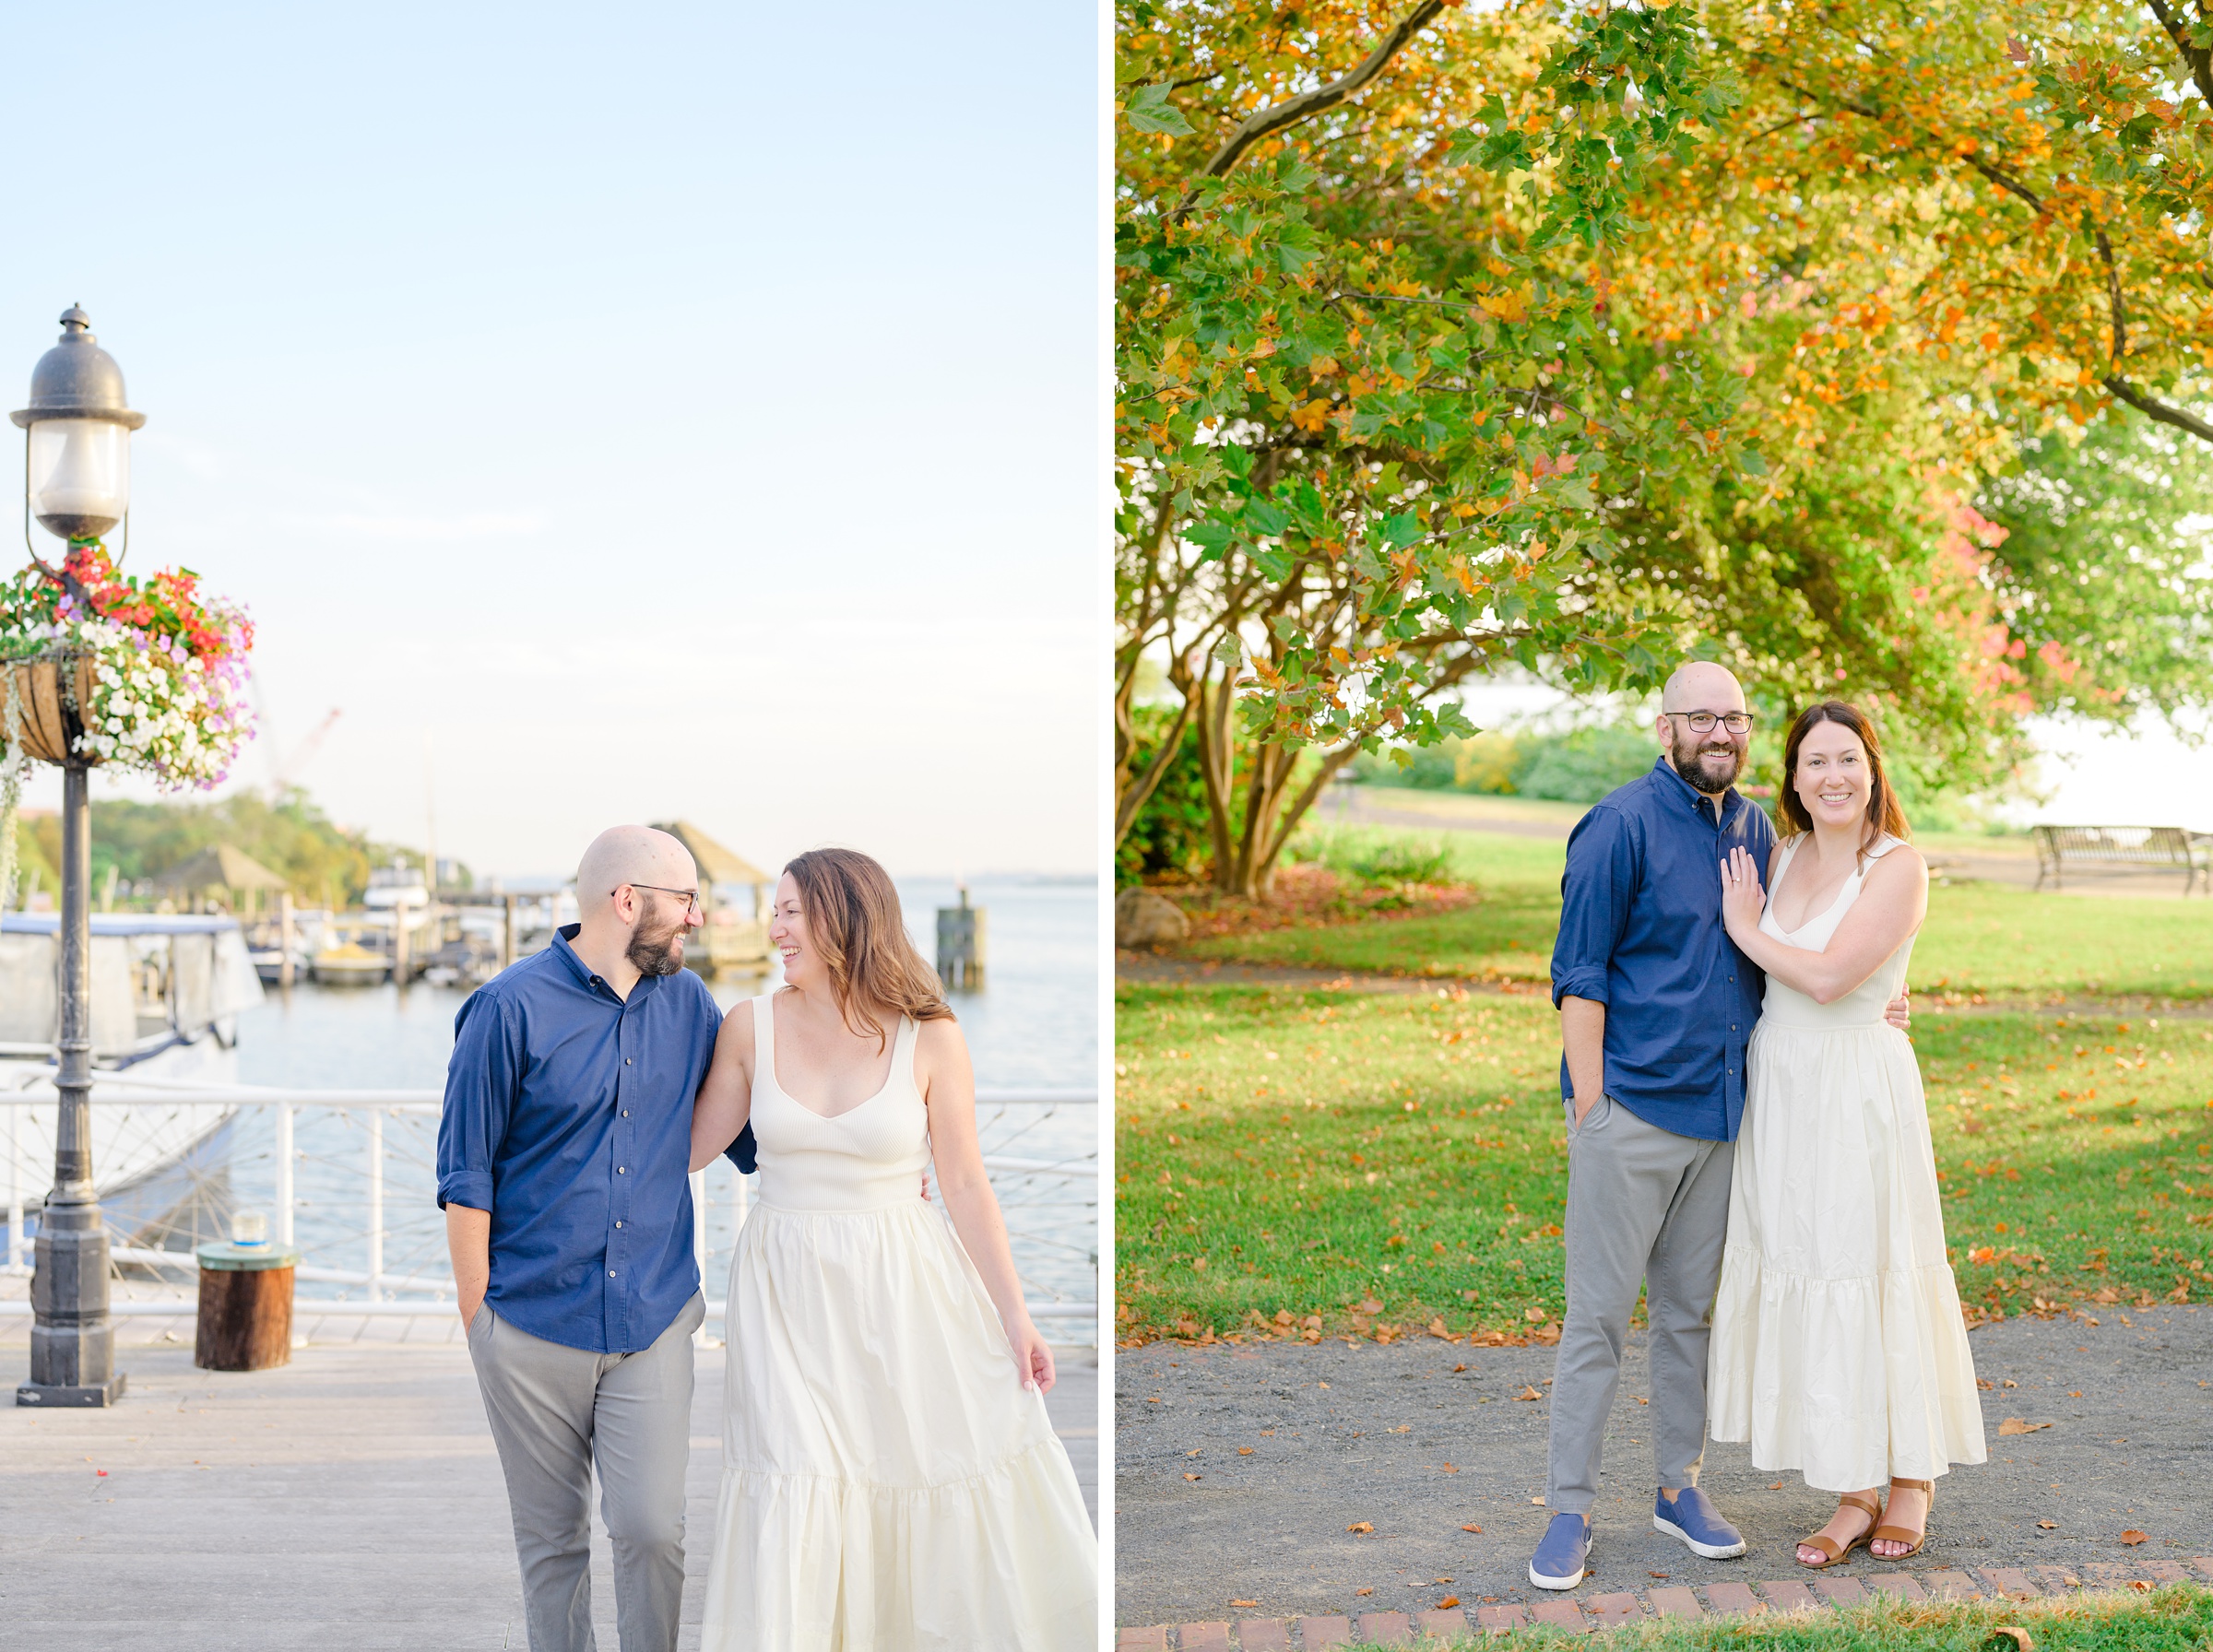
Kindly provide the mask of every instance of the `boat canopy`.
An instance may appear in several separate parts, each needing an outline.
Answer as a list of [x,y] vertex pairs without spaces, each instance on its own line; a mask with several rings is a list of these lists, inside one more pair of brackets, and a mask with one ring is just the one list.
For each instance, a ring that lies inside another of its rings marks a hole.
[[[95,1059],[125,1063],[181,1039],[190,1043],[215,1026],[228,1036],[233,1016],[265,1000],[243,933],[234,919],[219,914],[160,914],[115,913],[91,914],[91,1027]],[[52,1045],[58,1037],[59,915],[48,913],[0,915],[0,1045]]]

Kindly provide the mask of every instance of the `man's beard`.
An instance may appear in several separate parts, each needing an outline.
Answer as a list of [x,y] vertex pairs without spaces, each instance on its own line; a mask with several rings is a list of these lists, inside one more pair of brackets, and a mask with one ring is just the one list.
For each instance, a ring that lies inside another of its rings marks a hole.
[[[1688,731],[1672,746],[1671,763],[1678,774],[1695,788],[1711,795],[1726,790],[1741,771],[1743,758],[1732,742],[1716,743],[1711,735],[1702,736]],[[1709,754],[1716,759],[1726,758],[1726,769],[1717,773],[1704,765]]]
[[682,955],[686,926],[680,922],[656,935],[648,935],[641,926],[629,941],[625,954],[628,962],[645,976],[664,976],[672,974],[683,966]]

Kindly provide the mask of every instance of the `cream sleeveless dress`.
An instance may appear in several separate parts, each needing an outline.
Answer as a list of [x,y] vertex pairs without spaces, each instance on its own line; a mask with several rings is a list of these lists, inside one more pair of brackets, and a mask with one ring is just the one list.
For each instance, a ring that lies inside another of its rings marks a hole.
[[[1972,1363],[1946,1245],[1929,1125],[1918,1066],[1907,1035],[1882,1018],[1906,978],[1911,936],[1865,984],[1826,1007],[1769,975],[1761,1015],[1748,1046],[1746,1106],[1735,1151],[1730,1217],[1710,1351],[1709,1422],[1713,1439],[1748,1444],[1757,1468],[1800,1471],[1810,1487],[1838,1493],[1884,1485],[1892,1476],[1928,1480],[1987,1458]],[[1828,910],[1786,933],[1769,903],[1761,931],[1799,950],[1822,951],[1862,891],[1868,866],[1901,844],[1884,835]],[[1779,886],[1804,837],[1786,844],[1769,888]]]
[[1096,1638],[1096,1545],[1072,1468],[1047,1419],[1042,1393],[1025,1389],[996,1311],[947,1218],[919,1197],[921,1173],[930,1161],[926,1108],[913,1074],[917,1025],[901,1019],[885,1086],[861,1106],[826,1119],[784,1092],[776,1080],[774,997],[754,1000],[756,1058],[750,1115],[759,1147],[760,1194],[736,1244],[728,1282],[723,1472],[704,1614],[704,1652],[1041,1652],[1094,1647]]

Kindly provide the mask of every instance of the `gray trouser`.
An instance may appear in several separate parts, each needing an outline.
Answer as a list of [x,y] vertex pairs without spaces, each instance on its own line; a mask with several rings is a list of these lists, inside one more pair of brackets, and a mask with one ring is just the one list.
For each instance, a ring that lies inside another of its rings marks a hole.
[[1566,1223],[1566,1303],[1551,1398],[1548,1507],[1587,1515],[1596,1494],[1606,1423],[1616,1395],[1620,1357],[1640,1280],[1646,1285],[1651,1389],[1650,1411],[1639,1417],[1651,1433],[1659,1486],[1677,1490],[1696,1483],[1706,1437],[1706,1383],[1710,1309],[1718,1286],[1729,1207],[1734,1144],[1685,1138],[1652,1126],[1607,1097],[1599,1099],[1578,1127],[1568,1103],[1570,1169]]
[[506,1481],[523,1582],[530,1652],[597,1652],[590,1609],[589,1497],[595,1462],[602,1489],[602,1515],[612,1543],[621,1652],[675,1652],[684,1574],[685,1486],[693,1381],[692,1334],[704,1320],[704,1295],[695,1297],[647,1350],[603,1355],[538,1339],[481,1308],[468,1328],[467,1341]]

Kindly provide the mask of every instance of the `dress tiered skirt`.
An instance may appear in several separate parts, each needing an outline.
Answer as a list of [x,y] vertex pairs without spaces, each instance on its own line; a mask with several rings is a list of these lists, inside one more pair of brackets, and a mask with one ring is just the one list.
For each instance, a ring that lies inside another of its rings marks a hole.
[[1809,1486],[1840,1493],[1881,1485],[1893,1476],[1926,1480],[1987,1458],[1972,1363],[1945,1240],[1925,1103],[1912,1048],[1902,1032],[1887,1025],[1795,1027],[1769,1015],[1755,1031],[1747,1056],[1747,1106],[1735,1153],[1730,1223],[1713,1319],[1709,1386],[1710,1432],[1716,1440],[1748,1443],[1757,1468],[1801,1471]]
[[738,1239],[729,1282],[723,1475],[704,1619],[705,1652],[806,1648],[833,1652],[1050,1652],[1096,1642],[1096,1545],[1071,1463],[1035,1390],[1026,1391],[988,1296],[944,1217],[917,1198],[889,1208],[854,1212],[798,1212],[757,1205]]

